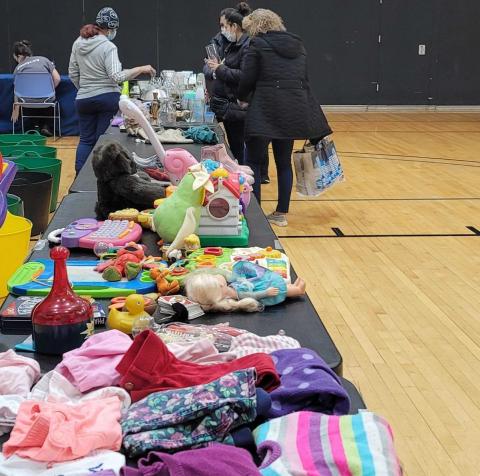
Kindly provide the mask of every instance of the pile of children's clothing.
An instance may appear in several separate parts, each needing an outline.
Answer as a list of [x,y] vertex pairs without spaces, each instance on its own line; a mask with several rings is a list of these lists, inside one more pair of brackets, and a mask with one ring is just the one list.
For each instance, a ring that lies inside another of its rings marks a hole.
[[228,352],[220,352],[208,338],[167,343],[151,330],[146,330],[133,339],[115,329],[90,336],[83,346],[65,354],[57,367],[40,378],[39,364],[10,350],[0,354],[0,430],[11,435],[4,444],[0,464],[0,476],[40,475],[45,476],[102,475],[151,476],[356,475],[400,475],[401,470],[395,451],[390,427],[384,419],[366,410],[349,416],[349,398],[336,375],[314,351],[301,347],[296,340],[284,335],[261,337],[245,331],[233,338]]

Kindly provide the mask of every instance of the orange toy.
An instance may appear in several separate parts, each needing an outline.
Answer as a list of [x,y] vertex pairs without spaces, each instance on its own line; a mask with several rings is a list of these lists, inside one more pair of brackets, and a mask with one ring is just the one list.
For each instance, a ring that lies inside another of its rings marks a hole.
[[165,278],[170,273],[169,270],[162,270],[155,268],[150,271],[150,277],[156,281],[157,289],[159,294],[163,296],[171,294],[176,294],[180,291],[180,286],[178,280],[173,280],[172,282],[168,282]]

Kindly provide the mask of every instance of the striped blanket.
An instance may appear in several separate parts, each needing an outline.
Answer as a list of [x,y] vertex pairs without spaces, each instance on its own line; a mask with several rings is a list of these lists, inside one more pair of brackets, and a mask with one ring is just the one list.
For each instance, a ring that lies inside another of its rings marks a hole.
[[373,413],[365,411],[355,415],[333,416],[304,411],[291,414],[271,420],[261,425],[253,432],[259,453],[263,459],[260,471],[263,476],[282,476],[287,475],[304,476],[397,476],[403,474],[394,448],[392,431],[386,420]]

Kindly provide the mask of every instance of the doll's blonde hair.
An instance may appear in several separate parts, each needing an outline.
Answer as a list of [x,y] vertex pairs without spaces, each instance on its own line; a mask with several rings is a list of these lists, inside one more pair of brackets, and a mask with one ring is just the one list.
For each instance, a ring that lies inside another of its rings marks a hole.
[[226,275],[220,270],[216,273],[213,269],[206,272],[195,272],[186,277],[184,281],[186,294],[189,299],[199,304],[204,311],[221,312],[230,312],[234,311],[255,312],[262,310],[264,305],[252,298],[246,298],[238,300],[223,297],[221,285],[215,275],[216,274]]

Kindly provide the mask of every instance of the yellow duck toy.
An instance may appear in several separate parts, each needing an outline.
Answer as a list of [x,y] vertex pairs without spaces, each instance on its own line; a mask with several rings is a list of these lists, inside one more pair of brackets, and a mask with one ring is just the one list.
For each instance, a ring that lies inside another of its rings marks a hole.
[[145,302],[143,296],[136,294],[131,294],[125,298],[125,307],[128,312],[121,311],[112,307],[108,313],[107,325],[109,329],[116,329],[130,335],[132,332],[132,327],[135,320],[141,317],[149,317],[149,314],[144,310]]

